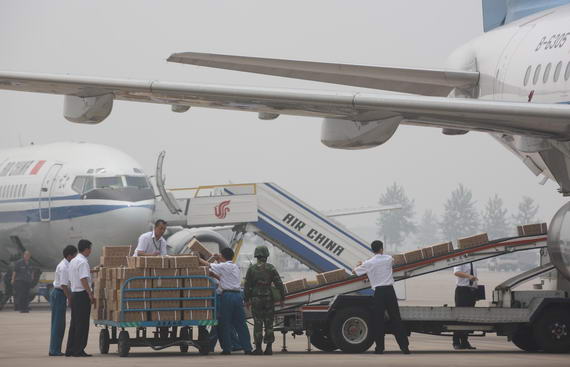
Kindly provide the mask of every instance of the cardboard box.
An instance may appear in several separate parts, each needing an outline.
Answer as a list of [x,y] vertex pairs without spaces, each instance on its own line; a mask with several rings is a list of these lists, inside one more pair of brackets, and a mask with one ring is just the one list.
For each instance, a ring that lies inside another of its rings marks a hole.
[[416,250],[405,253],[404,256],[407,264],[413,263],[419,261],[423,259],[423,254],[421,248],[420,250]]
[[443,243],[437,244],[431,247],[433,252],[434,256],[438,257],[439,256],[443,256],[452,253],[454,250],[452,243],[453,242],[447,242]]
[[106,256],[108,257],[101,256],[100,261],[100,265],[104,267],[118,267],[125,266],[125,268],[128,264],[127,259],[127,257],[123,256],[112,256],[114,257]]
[[[183,312],[181,311],[152,311],[149,313],[150,321],[174,321],[183,320]],[[200,320],[202,319],[198,319],[196,320]]]
[[198,310],[200,311],[192,310],[188,310],[183,312],[183,320],[212,320],[214,315],[213,311],[211,310]]
[[421,248],[422,254],[423,259],[426,259],[434,257],[433,249],[430,247],[426,247],[428,248]]
[[406,260],[404,255],[402,254],[394,254],[396,255],[392,255],[393,259],[393,267],[396,267],[401,266],[406,264]]
[[190,255],[183,255],[179,256],[171,256],[169,259],[169,267],[172,268],[196,268],[200,266],[200,264],[198,256]]
[[187,245],[187,246],[191,251],[194,255],[196,255],[209,262],[214,262],[215,260],[213,254],[202,244],[196,239],[194,237]]
[[[183,279],[183,288],[199,288],[214,287],[215,283],[207,278],[202,277],[208,275],[208,268],[204,267],[197,268],[180,269],[180,276],[197,276],[194,278]],[[183,298],[196,297],[210,297],[214,295],[216,289],[194,289],[190,290],[183,290]]]
[[148,276],[149,274],[149,269],[140,269],[122,268],[118,268],[116,269],[112,269],[114,270],[112,274],[112,275],[114,279],[123,280],[123,281],[131,278]]
[[127,257],[131,255],[131,247],[129,246],[104,246],[102,250],[102,256],[105,257]]
[[[180,299],[181,297],[181,292],[177,290],[175,291],[170,290],[168,291],[157,291],[153,290],[151,293],[151,309],[162,308],[181,308],[181,303]],[[174,300],[154,300],[161,298],[177,298]]]
[[[183,288],[183,283],[182,279],[170,279],[167,278],[163,279],[152,279],[152,288]],[[168,277],[179,276],[179,269],[149,269],[149,276],[156,277]]]
[[317,281],[319,285],[340,281],[345,279],[349,277],[345,270],[341,269],[336,269],[338,270],[335,270],[323,273],[317,274]]
[[111,311],[111,315],[112,321],[119,322],[141,322],[148,321],[147,312],[124,312],[124,319],[120,321],[120,315],[121,315],[120,311]]
[[523,236],[540,235],[547,234],[547,224],[545,223],[538,223],[536,224],[530,224],[519,226],[517,226],[517,231],[519,236]]
[[303,278],[303,279],[294,280],[287,282],[283,283],[283,284],[285,288],[285,293],[287,294],[297,292],[304,290],[308,288],[307,280]]
[[169,268],[170,264],[169,257],[165,256],[139,256],[137,257],[133,257],[132,260],[129,260],[131,263],[129,267],[136,268],[149,268],[164,269]]
[[489,242],[488,236],[487,233],[482,233],[473,236],[462,238],[461,238],[457,240],[459,249],[465,249],[469,248],[476,247]]

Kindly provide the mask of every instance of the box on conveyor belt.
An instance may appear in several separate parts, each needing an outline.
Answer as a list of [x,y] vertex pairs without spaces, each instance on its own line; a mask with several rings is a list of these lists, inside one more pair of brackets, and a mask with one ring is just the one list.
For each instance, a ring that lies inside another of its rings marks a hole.
[[446,243],[442,243],[431,246],[433,253],[434,256],[441,256],[446,255],[453,252],[453,246],[451,242],[444,242]]
[[209,262],[214,262],[215,260],[213,254],[201,243],[196,239],[194,237],[187,245],[187,247],[191,250],[194,255],[198,255],[199,256],[203,259]]
[[431,247],[421,248],[422,254],[423,259],[426,259],[434,257],[433,249]]
[[547,234],[547,224],[545,223],[537,223],[535,224],[530,224],[519,226],[517,226],[518,235],[520,236],[524,236],[537,235]]
[[190,255],[180,255],[176,256],[171,256],[169,259],[169,267],[172,268],[195,268],[200,266],[200,264],[198,256]]
[[100,259],[100,265],[104,267],[115,267],[128,266],[127,257],[125,256],[101,256]]
[[165,269],[170,267],[170,261],[169,257],[165,256],[140,256],[134,257],[129,258],[129,268],[150,268]]
[[102,250],[102,256],[105,257],[126,257],[131,255],[131,246],[104,246]]
[[285,289],[285,293],[287,294],[297,292],[304,290],[308,288],[307,280],[304,278],[302,279],[294,280],[287,282],[283,283]]
[[[176,279],[160,278],[158,279],[152,279],[153,288],[181,288],[183,285],[182,279]],[[179,276],[179,269],[149,269],[149,276],[154,277],[172,277]]]
[[396,255],[392,255],[393,259],[393,267],[401,266],[406,264],[406,260],[404,255],[402,254],[394,254]]
[[419,261],[423,259],[423,254],[421,248],[420,250],[416,250],[405,253],[404,256],[407,264],[413,263]]
[[[184,279],[183,284],[183,288],[199,288],[214,287],[214,283],[208,279],[199,277],[197,278],[192,278]],[[183,290],[183,298],[196,297],[209,297],[213,295],[216,290],[206,289],[195,289],[191,290]],[[195,268],[180,269],[180,276],[208,276],[208,267],[199,267]]]
[[475,247],[486,243],[489,242],[489,241],[487,233],[483,233],[472,236],[461,238],[457,240],[459,249],[465,249]]
[[345,279],[349,276],[344,269],[338,269],[334,270],[318,274],[317,274],[316,278],[319,285],[340,281]]

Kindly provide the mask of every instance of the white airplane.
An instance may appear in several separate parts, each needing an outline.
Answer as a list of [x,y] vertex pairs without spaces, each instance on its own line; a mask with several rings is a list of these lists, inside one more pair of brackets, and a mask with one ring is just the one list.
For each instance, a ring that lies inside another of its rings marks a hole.
[[154,191],[140,165],[133,159],[121,151],[105,146],[83,143],[67,142],[0,150],[0,269],[6,269],[10,258],[26,249],[31,251],[33,262],[43,270],[53,271],[61,257],[61,251],[68,244],[76,244],[81,237],[91,240],[94,246],[91,262],[98,265],[101,247],[108,244],[131,245],[135,243],[139,235],[148,230],[155,209],[155,196]]
[[[36,74],[23,72],[0,72],[0,89],[57,94],[64,95],[64,116],[72,122],[93,124],[101,122],[110,114],[114,100],[170,104],[174,112],[185,112],[191,107],[205,107],[257,112],[260,119],[273,119],[282,114],[323,117],[321,142],[330,147],[345,149],[363,149],[381,145],[391,138],[400,124],[441,128],[444,134],[455,135],[475,131],[490,132],[498,141],[519,157],[533,173],[557,181],[564,196],[570,195],[570,51],[570,0],[483,0],[483,17],[485,33],[450,54],[446,69],[418,69],[378,66],[367,66],[206,54],[190,52],[172,54],[168,60],[174,62],[404,93],[397,95],[371,91],[339,92],[206,85],[146,80],[113,79],[67,75]],[[570,211],[570,204],[561,209],[554,218],[550,229],[551,255],[558,268],[570,279],[570,248],[567,244],[565,217]]]

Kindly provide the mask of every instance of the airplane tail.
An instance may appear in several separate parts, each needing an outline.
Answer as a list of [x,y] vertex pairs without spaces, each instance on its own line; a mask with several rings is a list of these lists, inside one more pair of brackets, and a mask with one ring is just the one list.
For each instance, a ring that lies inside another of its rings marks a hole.
[[483,22],[485,33],[500,26],[510,23],[519,19],[545,10],[564,5],[569,4],[570,0],[482,0]]

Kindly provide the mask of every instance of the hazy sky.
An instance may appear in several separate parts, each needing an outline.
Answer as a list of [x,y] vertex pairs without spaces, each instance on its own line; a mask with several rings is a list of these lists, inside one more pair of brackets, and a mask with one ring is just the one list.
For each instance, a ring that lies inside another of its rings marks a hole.
[[[352,88],[167,63],[166,58],[173,52],[193,51],[332,62],[415,67],[443,67],[447,56],[456,47],[482,33],[480,1],[435,0],[361,1],[136,1],[0,1],[0,70],[58,73],[172,81],[335,90],[356,90]],[[426,207],[442,213],[444,202],[460,182],[471,188],[480,208],[495,192],[502,197],[512,212],[523,195],[531,196],[541,204],[540,216],[547,221],[566,200],[556,192],[555,182],[540,186],[536,177],[515,157],[486,134],[475,133],[454,137],[443,136],[439,129],[400,127],[394,137],[384,145],[370,150],[356,151],[333,150],[320,144],[320,119],[282,116],[273,121],[259,121],[256,114],[202,109],[193,109],[183,114],[172,113],[169,106],[116,101],[109,118],[99,125],[87,126],[69,123],[62,117],[63,97],[57,96],[0,91],[1,148],[28,144],[73,140],[104,144],[121,149],[136,158],[149,174],[153,174],[157,153],[167,150],[166,169],[168,187],[247,182],[273,181],[321,210],[373,205],[388,185],[397,180],[417,203],[417,219]],[[365,216],[343,221],[352,226],[373,224],[376,216]]]

